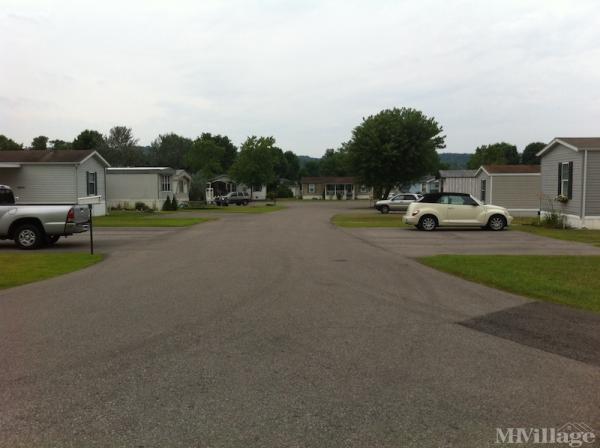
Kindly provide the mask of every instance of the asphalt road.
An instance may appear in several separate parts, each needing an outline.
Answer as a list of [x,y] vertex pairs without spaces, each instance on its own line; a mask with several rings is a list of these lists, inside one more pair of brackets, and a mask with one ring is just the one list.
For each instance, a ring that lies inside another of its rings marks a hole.
[[[494,445],[497,427],[555,427],[574,420],[600,429],[600,317],[592,314],[536,302],[457,279],[422,266],[405,255],[397,244],[391,251],[375,237],[333,227],[328,219],[345,204],[301,203],[272,214],[226,216],[218,221],[170,231],[99,231],[97,247],[109,254],[105,261],[89,269],[50,280],[0,292],[0,447],[70,446],[175,447],[477,447]],[[73,240],[63,248],[85,247],[83,240]],[[541,240],[529,235],[523,241]]]

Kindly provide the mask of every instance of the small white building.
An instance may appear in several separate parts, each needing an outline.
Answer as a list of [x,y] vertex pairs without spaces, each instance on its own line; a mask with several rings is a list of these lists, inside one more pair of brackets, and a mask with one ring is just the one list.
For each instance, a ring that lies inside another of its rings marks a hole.
[[178,170],[168,167],[118,167],[107,169],[107,196],[108,206],[112,208],[134,208],[136,202],[142,202],[151,208],[160,210],[166,200],[176,198],[179,203],[189,203],[189,194],[191,183],[191,176],[183,170]]
[[106,175],[105,171],[110,165],[98,152],[91,150],[18,150],[16,151],[0,151],[0,184],[11,186],[19,204],[70,204],[87,203],[85,198],[92,196],[101,196],[99,202],[93,204],[93,216],[103,216],[106,212]]
[[480,190],[478,181],[476,177],[478,170],[471,170],[464,169],[460,170],[439,170],[440,180],[440,189],[442,192],[465,193],[470,194],[475,197],[478,197]]

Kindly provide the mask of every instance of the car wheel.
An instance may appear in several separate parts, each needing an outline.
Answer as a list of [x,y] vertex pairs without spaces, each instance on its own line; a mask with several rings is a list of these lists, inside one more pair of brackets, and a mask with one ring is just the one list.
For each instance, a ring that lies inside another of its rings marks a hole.
[[60,238],[60,235],[47,235],[46,238],[46,244],[50,245],[54,245]]
[[33,224],[25,224],[18,227],[14,235],[14,240],[16,245],[21,249],[30,250],[38,248],[42,242],[42,233],[39,228],[39,227]]
[[390,210],[389,206],[385,205],[384,205],[380,208],[380,212],[383,214],[388,214]]
[[499,231],[503,230],[506,226],[506,219],[501,215],[494,215],[489,219],[488,224],[488,228],[494,231]]
[[429,215],[426,215],[421,218],[419,222],[419,227],[421,230],[428,231],[433,231],[438,225],[437,219],[433,216]]

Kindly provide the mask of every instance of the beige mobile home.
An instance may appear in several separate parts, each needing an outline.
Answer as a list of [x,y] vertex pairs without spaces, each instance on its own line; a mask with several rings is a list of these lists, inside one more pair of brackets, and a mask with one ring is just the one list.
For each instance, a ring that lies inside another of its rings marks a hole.
[[540,210],[541,198],[541,189],[540,166],[536,165],[483,165],[477,172],[476,178],[479,188],[478,195],[473,195],[486,203],[507,208],[513,216],[537,216]]
[[107,183],[108,205],[112,208],[134,208],[136,202],[144,202],[148,207],[160,210],[166,200],[176,198],[180,204],[189,202],[189,194],[191,183],[191,176],[183,170],[178,170],[168,167],[120,167],[107,169]]

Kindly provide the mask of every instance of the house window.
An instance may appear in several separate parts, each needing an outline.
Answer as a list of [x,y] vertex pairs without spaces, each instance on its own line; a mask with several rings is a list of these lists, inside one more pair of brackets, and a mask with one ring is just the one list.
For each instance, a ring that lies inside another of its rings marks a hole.
[[308,184],[308,193],[315,193],[316,191],[316,185],[314,184]]
[[486,179],[482,179],[481,182],[481,194],[480,198],[482,201],[486,201],[487,185],[487,181]]
[[97,194],[97,173],[95,172],[86,172],[87,195],[88,196],[98,195]]
[[167,176],[161,175],[161,191],[166,192],[170,192],[171,190],[171,176]]
[[566,197],[571,198],[572,195],[571,190],[572,162],[560,163],[559,194]]

